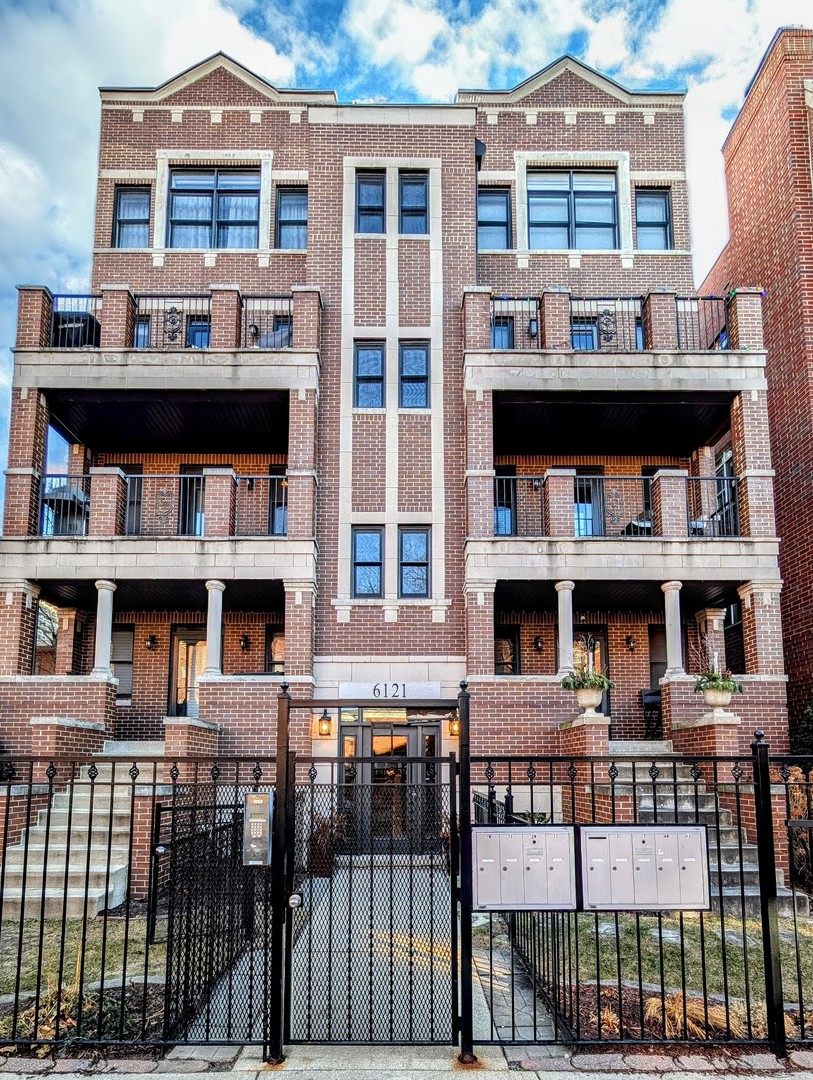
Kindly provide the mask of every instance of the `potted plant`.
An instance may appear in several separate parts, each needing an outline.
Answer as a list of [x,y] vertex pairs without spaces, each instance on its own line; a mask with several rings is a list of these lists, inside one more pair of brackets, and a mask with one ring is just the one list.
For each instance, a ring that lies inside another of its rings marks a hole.
[[615,684],[608,676],[595,670],[593,659],[593,650],[588,642],[584,652],[584,658],[567,674],[561,680],[561,686],[565,689],[574,691],[580,707],[584,710],[584,714],[595,714],[595,709],[600,703],[604,692],[613,689]]
[[743,684],[733,676],[730,670],[721,668],[717,651],[712,652],[704,635],[701,640],[699,652],[699,671],[696,677],[694,691],[703,693],[705,703],[712,709],[723,709],[729,704],[734,693],[744,693]]

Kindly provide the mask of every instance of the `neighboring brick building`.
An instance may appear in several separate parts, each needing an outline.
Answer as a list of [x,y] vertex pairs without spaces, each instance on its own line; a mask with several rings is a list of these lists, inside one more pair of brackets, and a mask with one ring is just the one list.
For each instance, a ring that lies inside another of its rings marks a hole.
[[[761,725],[780,749],[787,734],[760,293],[745,289],[725,301],[693,295],[681,94],[632,93],[567,57],[509,91],[461,91],[454,105],[338,106],[332,93],[278,90],[220,54],[153,90],[104,89],[91,296],[53,296],[46,288],[21,286],[2,562],[0,705],[5,750],[52,747],[53,723],[32,743],[31,717],[77,719],[122,738],[168,739],[205,750],[217,724],[222,752],[269,752],[282,670],[294,696],[398,706],[404,712],[331,712],[332,734],[320,737],[316,717],[297,720],[296,745],[323,753],[369,753],[371,745],[422,754],[456,746],[443,711],[410,703],[453,698],[462,678],[470,680],[474,747],[499,752],[601,750],[608,733],[566,726],[578,710],[557,676],[587,647],[618,684],[606,703],[614,739],[642,739],[646,725],[640,692],[662,684],[664,734],[688,750],[726,746],[696,726],[704,707],[692,690],[699,638],[745,674],[740,745]],[[71,442],[68,476],[44,475],[48,425]],[[56,643],[37,640],[37,598],[59,609]]]
[[804,516],[813,499],[813,438],[813,391],[810,384],[810,367],[813,360],[813,125],[813,29],[787,28],[778,30],[747,90],[745,101],[724,146],[730,239],[704,283],[703,290],[725,295],[735,282],[764,288],[765,342],[768,352],[768,412],[775,472],[777,532],[781,538],[782,607],[791,728],[801,718],[805,707],[813,700],[813,638],[809,630],[813,613],[813,581],[810,574],[813,544]]

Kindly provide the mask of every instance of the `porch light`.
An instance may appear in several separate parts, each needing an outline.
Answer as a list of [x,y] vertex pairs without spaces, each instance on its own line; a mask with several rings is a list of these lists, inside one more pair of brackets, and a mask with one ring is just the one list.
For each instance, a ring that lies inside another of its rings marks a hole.
[[250,639],[247,634],[243,634],[239,640],[239,646],[241,651],[248,651],[250,648]]
[[527,331],[529,336],[532,338],[536,338],[538,334],[538,319],[534,317],[529,320]]
[[449,721],[449,735],[453,737],[459,737],[461,726],[459,716],[458,714],[454,714]]
[[149,634],[145,641],[145,650],[151,651],[155,650],[157,645],[157,638],[155,634]]
[[260,334],[260,330],[257,324],[250,324],[248,327],[248,332],[252,338],[257,339]]
[[318,720],[318,733],[320,737],[329,737],[332,733],[332,723],[331,718],[326,708],[325,708]]
[[543,649],[543,643],[541,635],[536,635],[533,640],[533,646],[536,653],[541,653]]
[[625,643],[628,650],[632,655],[635,651],[636,643],[634,637],[631,635],[627,635],[625,638]]

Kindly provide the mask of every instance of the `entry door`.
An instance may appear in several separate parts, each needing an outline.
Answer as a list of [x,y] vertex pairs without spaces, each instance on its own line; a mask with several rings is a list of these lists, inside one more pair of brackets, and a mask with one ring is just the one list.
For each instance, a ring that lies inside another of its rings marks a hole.
[[198,690],[198,681],[206,666],[206,633],[205,626],[177,627],[173,632],[171,685],[169,707],[170,715],[197,718],[199,713]]
[[[577,671],[583,667],[587,667],[591,658],[593,668],[596,672],[609,675],[607,664],[607,651],[606,632],[602,629],[588,629],[580,625],[576,625],[573,632],[573,663]],[[609,715],[609,692],[605,691],[602,696],[602,701],[597,710],[605,715]]]
[[436,767],[431,763],[422,764],[420,758],[436,758],[439,747],[439,732],[436,726],[392,723],[360,725],[343,730],[342,755],[355,761],[345,768],[344,807],[350,819],[354,852],[384,852],[415,853],[433,850],[439,842],[440,832]]

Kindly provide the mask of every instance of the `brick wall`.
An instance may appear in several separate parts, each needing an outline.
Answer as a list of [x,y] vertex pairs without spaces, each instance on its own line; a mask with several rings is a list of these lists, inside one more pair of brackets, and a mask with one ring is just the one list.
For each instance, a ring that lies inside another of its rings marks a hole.
[[111,682],[81,677],[0,676],[0,714],[3,718],[1,739],[3,752],[7,754],[30,754],[37,738],[29,723],[33,717],[70,717],[102,725],[111,738],[115,729],[115,685]]

